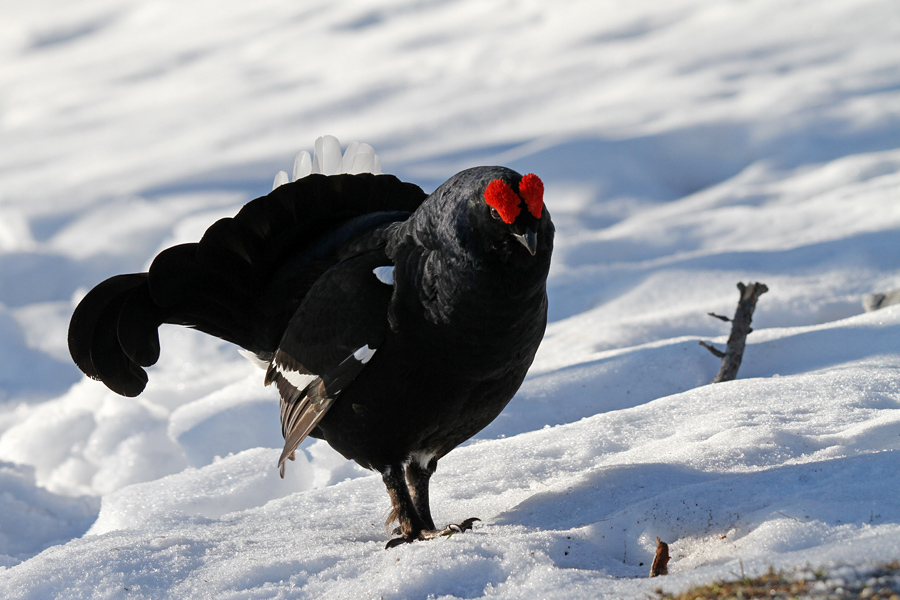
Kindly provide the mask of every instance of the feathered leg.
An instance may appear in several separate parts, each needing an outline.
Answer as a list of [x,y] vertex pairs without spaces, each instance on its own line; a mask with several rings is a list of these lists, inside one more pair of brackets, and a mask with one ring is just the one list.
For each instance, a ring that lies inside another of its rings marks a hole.
[[481,519],[469,518],[458,524],[451,524],[440,530],[436,529],[430,512],[428,488],[430,478],[436,468],[436,461],[431,461],[426,467],[414,462],[407,465],[389,467],[382,475],[392,501],[392,510],[388,520],[388,524],[398,520],[399,526],[394,532],[400,536],[389,541],[386,546],[386,550],[405,543],[450,535],[472,529],[473,524]]
[[405,469],[405,474],[413,504],[417,512],[425,524],[427,529],[434,530],[435,526],[430,512],[429,493],[429,481],[436,468],[437,460],[432,460],[427,466],[423,466],[414,461],[410,462]]
[[386,548],[391,548],[404,543],[409,543],[423,538],[422,532],[430,528],[420,516],[413,500],[405,476],[405,471],[402,465],[393,465],[387,467],[382,474],[384,483],[387,488],[392,504],[392,509],[387,522],[389,524],[395,521],[399,522],[399,528],[400,537],[392,539],[387,543]]

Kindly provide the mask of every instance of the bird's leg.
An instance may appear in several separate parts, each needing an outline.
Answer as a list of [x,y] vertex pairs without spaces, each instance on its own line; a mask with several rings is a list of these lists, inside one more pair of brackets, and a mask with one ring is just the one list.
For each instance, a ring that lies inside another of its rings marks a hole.
[[420,539],[432,539],[472,529],[473,523],[481,519],[475,518],[469,518],[458,524],[451,524],[440,530],[436,528],[430,512],[429,493],[429,481],[437,466],[437,460],[433,459],[424,466],[414,459],[406,467],[405,474],[411,497],[416,511],[427,527],[420,534]]
[[408,464],[405,470],[406,479],[414,506],[417,512],[425,524],[428,530],[434,530],[435,526],[430,512],[429,495],[429,484],[430,478],[436,469],[437,461],[433,459],[428,464],[424,466],[413,460]]
[[423,530],[433,529],[433,525],[426,524],[417,511],[409,490],[402,465],[393,465],[387,467],[382,474],[384,482],[392,502],[392,509],[388,519],[388,524],[398,520],[400,536],[389,541],[385,548],[391,548],[398,545],[424,539],[422,535]]

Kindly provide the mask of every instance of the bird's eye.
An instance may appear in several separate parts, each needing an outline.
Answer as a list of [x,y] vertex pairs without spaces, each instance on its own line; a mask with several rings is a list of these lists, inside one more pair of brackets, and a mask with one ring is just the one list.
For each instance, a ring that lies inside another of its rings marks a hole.
[[500,220],[501,218],[499,212],[494,207],[490,207],[491,215],[494,219]]

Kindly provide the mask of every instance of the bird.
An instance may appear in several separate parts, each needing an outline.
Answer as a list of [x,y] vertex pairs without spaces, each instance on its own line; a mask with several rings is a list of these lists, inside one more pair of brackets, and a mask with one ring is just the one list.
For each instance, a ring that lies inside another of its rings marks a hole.
[[146,370],[160,358],[159,326],[165,323],[187,326],[235,344],[265,363],[264,383],[278,389],[284,447],[278,463],[281,475],[306,436],[323,439],[346,458],[380,473],[391,501],[386,548],[469,530],[478,519],[473,517],[437,529],[429,503],[429,483],[439,460],[492,422],[520,388],[545,333],[548,310],[547,285],[555,228],[543,201],[544,187],[539,177],[498,166],[463,169],[428,194],[418,186],[388,174],[308,174],[244,205],[235,215],[212,223],[198,242],[175,245],[157,254],[146,272],[115,275],[93,287],[78,304],[69,323],[68,344],[73,361],[87,375],[127,398],[139,395],[149,381]]

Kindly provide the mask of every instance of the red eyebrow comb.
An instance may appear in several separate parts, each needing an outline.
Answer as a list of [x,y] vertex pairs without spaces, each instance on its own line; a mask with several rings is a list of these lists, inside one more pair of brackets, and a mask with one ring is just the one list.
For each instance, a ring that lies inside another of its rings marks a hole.
[[488,184],[485,193],[485,201],[499,213],[500,217],[505,223],[509,224],[513,223],[521,211],[519,206],[521,199],[506,182],[500,179],[495,179]]
[[512,224],[521,212],[520,204],[523,198],[530,214],[539,219],[542,215],[544,186],[539,177],[532,172],[522,177],[519,186],[519,195],[506,182],[500,179],[496,179],[490,182],[485,191],[485,201],[497,211],[503,221],[508,224]]
[[536,218],[540,218],[542,213],[544,188],[542,181],[537,175],[531,173],[524,175],[520,182],[519,187],[520,194],[524,199],[530,213]]

